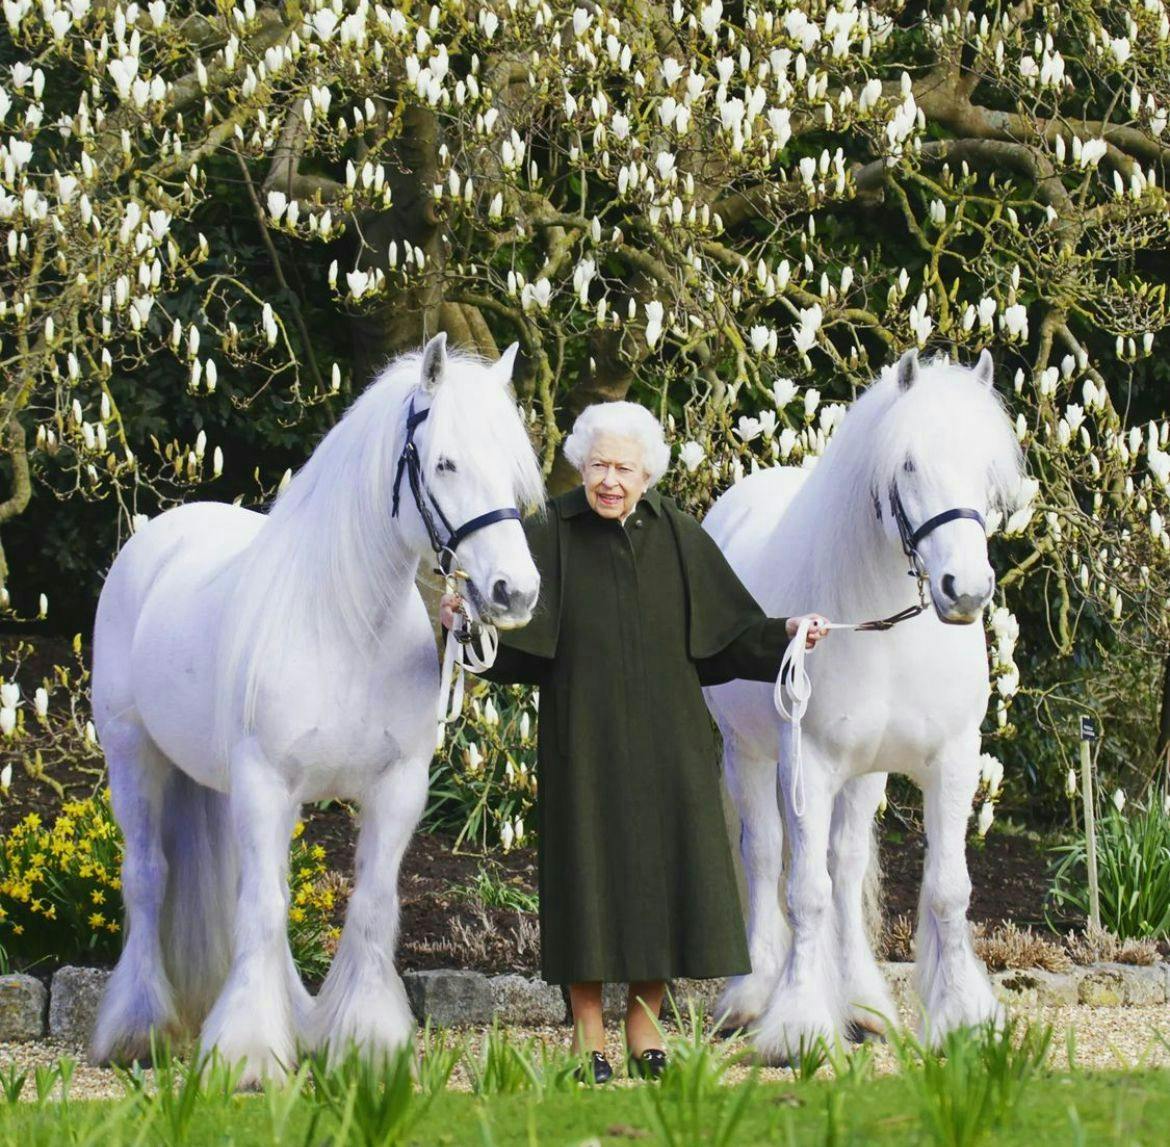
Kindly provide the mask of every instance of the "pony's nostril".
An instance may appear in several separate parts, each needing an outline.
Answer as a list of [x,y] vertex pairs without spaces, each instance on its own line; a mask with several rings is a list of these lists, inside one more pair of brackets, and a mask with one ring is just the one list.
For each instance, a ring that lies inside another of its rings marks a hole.
[[512,595],[511,591],[506,580],[502,578],[495,581],[492,588],[492,598],[494,603],[504,608],[510,607]]
[[954,576],[950,574],[945,574],[941,580],[941,587],[945,595],[952,600],[956,600],[957,596],[955,592],[955,581]]

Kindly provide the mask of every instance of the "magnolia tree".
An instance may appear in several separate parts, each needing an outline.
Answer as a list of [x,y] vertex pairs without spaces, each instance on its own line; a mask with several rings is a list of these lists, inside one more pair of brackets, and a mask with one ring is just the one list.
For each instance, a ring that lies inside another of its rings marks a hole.
[[[1170,226],[1163,181],[1170,88],[1170,15],[1163,0],[1002,4],[794,3],[581,3],[511,0],[402,5],[317,0],[283,5],[4,0],[9,64],[0,96],[0,215],[5,263],[0,305],[3,443],[11,469],[0,525],[26,510],[37,475],[65,474],[86,498],[111,497],[129,525],[144,489],[163,504],[222,465],[213,444],[138,436],[119,411],[160,354],[179,366],[191,394],[207,396],[230,370],[242,419],[258,395],[277,393],[292,411],[366,379],[377,362],[439,328],[484,355],[516,337],[524,350],[519,391],[554,488],[569,480],[557,448],[572,416],[590,401],[635,396],[669,420],[679,445],[678,495],[698,510],[746,466],[807,460],[822,451],[848,399],[906,346],[943,349],[966,360],[991,346],[1032,474],[1009,521],[992,524],[1013,540],[1002,605],[993,614],[998,726],[1019,683],[1013,603],[1042,594],[1056,649],[1073,650],[1086,609],[1135,641],[1167,650],[1170,448],[1165,421],[1127,422],[1129,385],[1146,370],[1168,316],[1157,266]],[[204,222],[230,179],[254,220],[279,300],[211,250]],[[344,371],[322,358],[289,275],[289,262],[325,282],[354,336],[353,363]],[[195,289],[198,314],[181,317],[173,301]]]

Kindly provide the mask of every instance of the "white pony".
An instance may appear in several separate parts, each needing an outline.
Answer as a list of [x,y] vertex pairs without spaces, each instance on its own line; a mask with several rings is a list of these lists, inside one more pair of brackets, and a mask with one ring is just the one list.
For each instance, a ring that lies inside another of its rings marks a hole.
[[[810,1041],[861,1029],[882,1032],[882,1018],[897,1014],[867,937],[863,891],[871,861],[871,828],[889,771],[907,774],[923,789],[927,848],[916,945],[917,983],[929,1039],[999,1015],[999,1007],[971,943],[966,915],[970,892],[964,835],[980,775],[980,726],[990,695],[988,665],[981,615],[995,588],[982,520],[989,508],[1009,504],[1019,490],[1023,462],[1013,428],[993,390],[991,357],[985,350],[973,371],[938,360],[920,366],[916,352],[905,355],[850,408],[824,455],[811,470],[775,468],[745,478],[717,501],[703,523],[768,614],[792,616],[818,610],[840,624],[887,617],[913,605],[918,597],[908,566],[928,585],[932,608],[882,633],[833,632],[808,661],[812,692],[803,726],[803,754],[794,753],[793,726],[778,716],[770,686],[740,681],[708,689],[707,699],[724,736],[725,775],[742,820],[741,851],[748,879],[751,974],[730,981],[719,1007],[732,1023],[750,1025],[761,1053],[773,1061],[789,1061]],[[788,876],[785,911],[781,875]]]
[[[494,365],[447,350],[441,333],[420,352],[398,357],[352,406],[264,515],[224,504],[194,503],[165,512],[138,531],[117,556],[101,594],[95,626],[93,684],[95,721],[109,766],[114,809],[125,836],[123,892],[129,921],[125,947],[102,1002],[91,1054],[99,1061],[146,1057],[152,1032],[177,1034],[200,1029],[202,1048],[245,1063],[244,1084],[286,1071],[301,1044],[337,1052],[352,1041],[376,1056],[408,1039],[414,1025],[394,959],[398,921],[397,876],[402,856],[424,804],[435,737],[439,674],[433,633],[414,580],[420,557],[446,542],[468,576],[466,591],[484,617],[505,628],[527,622],[540,587],[515,506],[543,503],[543,480],[509,386],[516,345]],[[362,812],[353,892],[336,957],[317,999],[309,997],[295,970],[287,940],[289,841],[301,804],[329,797],[357,800]]]

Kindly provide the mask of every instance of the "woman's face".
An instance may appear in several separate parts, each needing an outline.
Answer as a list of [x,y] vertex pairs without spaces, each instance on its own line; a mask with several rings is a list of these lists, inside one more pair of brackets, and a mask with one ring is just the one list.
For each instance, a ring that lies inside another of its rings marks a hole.
[[600,432],[594,439],[583,469],[584,486],[589,506],[603,518],[623,520],[632,511],[647,488],[648,476],[644,467],[642,447],[635,439]]

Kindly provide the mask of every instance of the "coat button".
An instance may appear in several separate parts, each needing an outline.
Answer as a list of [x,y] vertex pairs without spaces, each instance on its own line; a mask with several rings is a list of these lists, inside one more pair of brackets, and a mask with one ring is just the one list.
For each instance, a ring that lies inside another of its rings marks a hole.
[[634,523],[636,528],[642,528],[644,524],[643,520],[637,518]]

